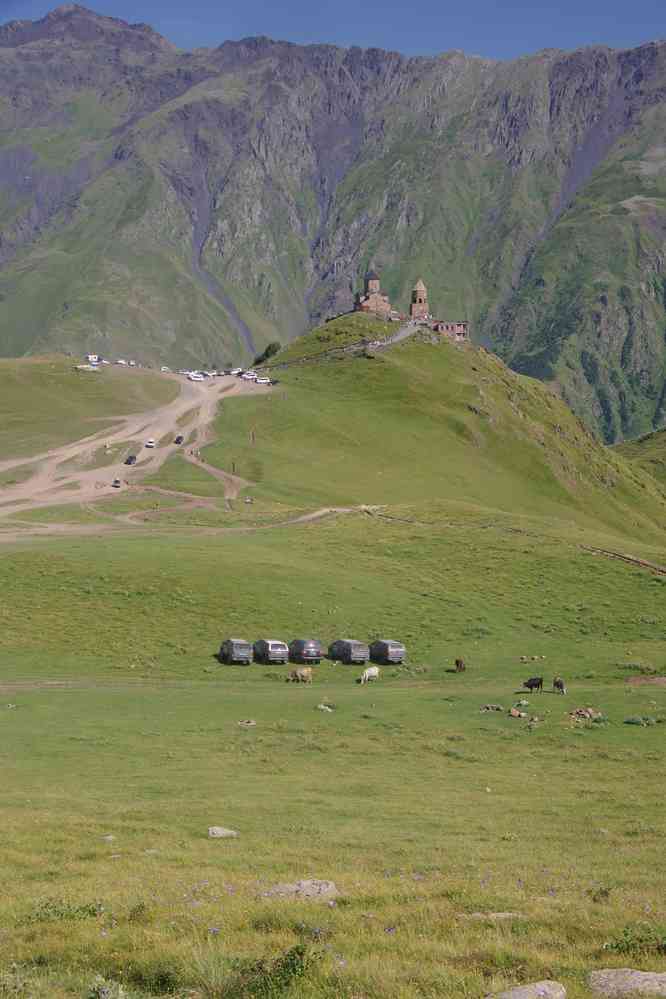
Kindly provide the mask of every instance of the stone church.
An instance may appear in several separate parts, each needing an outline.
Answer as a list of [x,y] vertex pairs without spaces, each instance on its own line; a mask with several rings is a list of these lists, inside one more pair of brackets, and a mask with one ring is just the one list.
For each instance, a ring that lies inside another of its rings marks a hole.
[[[433,331],[457,338],[468,338],[468,322],[456,322],[434,319],[430,312],[427,288],[422,280],[418,278],[411,293],[409,317],[412,321],[429,324]],[[380,278],[374,270],[370,270],[365,277],[364,291],[356,295],[354,310],[372,314],[382,319],[404,320],[409,318],[392,307],[389,297],[381,291]]]

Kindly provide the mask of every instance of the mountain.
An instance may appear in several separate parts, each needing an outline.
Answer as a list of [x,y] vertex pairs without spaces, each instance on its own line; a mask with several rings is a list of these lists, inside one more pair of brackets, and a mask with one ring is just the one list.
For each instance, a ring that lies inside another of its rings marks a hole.
[[610,442],[644,433],[666,424],[666,146],[661,139],[666,121],[666,42],[618,52],[600,46],[570,53],[548,50],[510,62],[496,62],[453,51],[431,58],[406,58],[396,53],[321,45],[303,46],[258,37],[183,53],[145,25],[131,25],[67,4],[37,22],[13,22],[0,29],[0,351],[11,356],[50,350],[118,352],[153,362],[216,364],[248,358],[275,338],[285,342],[320,320],[348,309],[369,264],[379,270],[385,291],[404,309],[415,278],[424,278],[437,316],[470,320],[473,338],[495,350],[516,370],[547,380],[594,431]]

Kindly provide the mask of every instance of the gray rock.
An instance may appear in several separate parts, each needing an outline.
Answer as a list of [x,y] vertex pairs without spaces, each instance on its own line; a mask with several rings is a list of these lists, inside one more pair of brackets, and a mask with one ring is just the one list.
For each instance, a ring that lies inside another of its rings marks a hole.
[[114,841],[116,837],[112,834],[108,834],[102,837],[102,838],[104,842],[110,843]]
[[538,982],[509,989],[500,993],[495,993],[485,999],[566,999],[566,991],[563,985],[557,982],[548,980]]
[[508,911],[506,912],[474,912],[470,914],[466,914],[464,918],[477,921],[486,921],[499,922],[508,920],[521,919],[527,918],[522,914]]
[[217,826],[211,826],[208,830],[208,834],[209,838],[235,838],[239,836],[239,832],[228,828]]
[[270,896],[286,898],[303,899],[333,898],[340,894],[334,882],[325,880],[313,879],[305,879],[294,883],[286,883],[273,886],[266,894]]
[[643,972],[624,968],[622,969],[606,969],[591,972],[589,976],[589,987],[595,994],[608,997],[619,997],[629,995],[639,995],[666,996],[666,972]]

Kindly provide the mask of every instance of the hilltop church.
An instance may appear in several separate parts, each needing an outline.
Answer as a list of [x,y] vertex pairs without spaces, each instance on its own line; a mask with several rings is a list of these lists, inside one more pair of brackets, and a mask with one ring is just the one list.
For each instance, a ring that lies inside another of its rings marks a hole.
[[[433,319],[429,307],[427,288],[422,280],[418,279],[411,292],[409,318],[413,321],[430,325],[433,331],[466,338],[468,334],[468,322],[452,322]],[[372,314],[382,319],[406,320],[408,317],[394,309],[387,295],[382,292],[379,275],[372,269],[366,275],[363,293],[357,293],[354,310]]]

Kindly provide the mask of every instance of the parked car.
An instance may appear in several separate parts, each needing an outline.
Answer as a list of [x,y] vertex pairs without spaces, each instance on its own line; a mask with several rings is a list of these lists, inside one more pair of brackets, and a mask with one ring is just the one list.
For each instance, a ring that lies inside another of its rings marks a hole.
[[312,663],[319,664],[324,655],[322,645],[320,641],[315,639],[294,639],[289,644],[289,654],[291,662],[300,663]]
[[220,662],[229,664],[238,663],[245,665],[249,665],[252,660],[252,648],[249,642],[236,638],[230,638],[223,641],[218,654]]
[[171,370],[168,366],[165,365],[161,366],[160,371],[163,373],[170,373]]
[[155,439],[151,438],[149,438],[145,443],[145,447],[148,448],[155,448],[156,444]]
[[402,663],[406,656],[406,650],[404,645],[398,641],[382,639],[378,639],[370,644],[369,649],[371,659],[375,662],[387,664],[392,663]]
[[256,382],[257,376],[255,372],[250,371],[246,371],[241,375],[241,379],[243,380]]
[[233,376],[239,376],[243,373],[243,369],[240,367],[235,367],[235,368],[230,369],[229,374]]
[[284,641],[277,640],[259,639],[254,644],[254,653],[255,661],[267,664],[276,662],[287,663],[289,656],[289,650],[287,645]]
[[328,653],[329,660],[340,661],[346,664],[359,663],[365,663],[369,658],[369,648],[367,644],[360,641],[348,639],[340,639],[335,641],[329,646]]
[[257,377],[256,380],[256,384],[259,385],[270,385],[271,383],[270,379],[267,377],[263,376],[261,377]]
[[125,459],[124,464],[127,465],[133,465],[135,464],[137,460],[137,456],[133,454],[131,454]]
[[116,488],[120,488],[121,486],[121,479],[119,478],[114,478],[112,482],[112,487]]
[[179,434],[179,436],[178,434],[173,442],[177,445],[182,445],[184,442],[184,436]]

